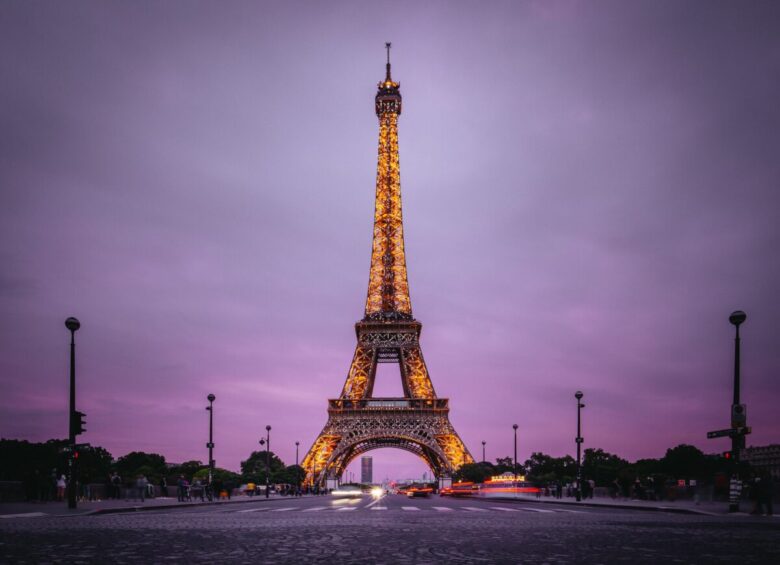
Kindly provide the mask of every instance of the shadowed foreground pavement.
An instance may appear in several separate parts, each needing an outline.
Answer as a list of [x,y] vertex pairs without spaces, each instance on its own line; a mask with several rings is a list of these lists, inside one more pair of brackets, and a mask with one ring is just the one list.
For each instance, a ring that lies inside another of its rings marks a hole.
[[757,563],[780,562],[780,520],[770,517],[685,515],[611,508],[573,507],[565,505],[440,498],[412,499],[392,494],[374,502],[370,497],[338,501],[328,496],[234,505],[185,507],[141,512],[85,516],[5,519],[0,524],[0,559],[16,563],[101,562],[134,563],[167,561],[265,563],[339,562],[344,563],[540,563],[599,563],[720,562]]

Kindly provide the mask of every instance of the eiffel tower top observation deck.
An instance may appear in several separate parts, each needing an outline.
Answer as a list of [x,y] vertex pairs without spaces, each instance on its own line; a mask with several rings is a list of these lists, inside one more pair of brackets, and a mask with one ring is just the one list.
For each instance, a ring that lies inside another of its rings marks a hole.
[[379,140],[372,253],[364,320],[412,320],[412,312],[409,294],[404,246],[398,144],[398,120],[402,107],[402,100],[399,83],[393,81],[391,75],[390,52],[391,43],[386,43],[387,59],[385,80],[379,83],[375,101],[376,113],[379,119]]

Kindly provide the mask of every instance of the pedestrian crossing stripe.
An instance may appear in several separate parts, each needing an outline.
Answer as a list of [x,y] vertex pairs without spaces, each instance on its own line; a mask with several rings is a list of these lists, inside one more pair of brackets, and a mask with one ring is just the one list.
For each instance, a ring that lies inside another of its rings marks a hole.
[[325,506],[315,506],[315,507],[304,509],[303,512],[312,512],[319,511],[329,508]]
[[515,509],[508,508],[502,507],[490,507],[494,510],[496,510],[508,512],[519,512],[519,510]]
[[241,513],[249,513],[270,510],[267,508],[253,508],[251,509],[247,509],[239,510],[236,512]]
[[276,512],[282,512],[294,510],[297,508],[293,507],[283,507],[285,508],[280,508],[271,510],[271,511]]
[[433,508],[438,511],[453,511],[453,509],[448,507],[444,507],[434,506]]
[[409,506],[401,506],[402,510],[407,511],[419,511],[420,509],[419,507]]
[[379,506],[373,506],[375,507],[371,507],[370,510],[387,510],[387,507]]
[[462,507],[466,510],[467,510],[475,512],[486,512],[489,511],[483,508],[467,507]]
[[0,515],[0,518],[29,518],[46,516],[48,514],[41,512],[31,512],[27,513],[8,514]]
[[521,507],[522,511],[523,510],[540,513],[552,513],[556,512],[554,510],[550,510],[534,508],[525,507]]
[[583,511],[579,510],[561,509],[556,509],[555,511],[559,512],[572,513],[583,513]]
[[354,507],[346,507],[338,508],[337,511],[352,511],[357,510],[357,508],[353,506]]

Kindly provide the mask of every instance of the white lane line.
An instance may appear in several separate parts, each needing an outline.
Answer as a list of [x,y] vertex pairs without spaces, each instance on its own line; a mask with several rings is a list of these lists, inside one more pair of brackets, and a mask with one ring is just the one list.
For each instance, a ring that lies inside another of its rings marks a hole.
[[486,512],[489,511],[483,508],[467,507],[463,507],[463,509],[475,512]]
[[265,511],[270,510],[267,508],[253,508],[251,509],[247,509],[235,511],[238,513],[249,513],[254,512]]
[[312,512],[324,510],[328,508],[329,507],[323,506],[317,506],[306,509],[304,509],[303,512]]
[[502,507],[491,507],[491,509],[508,512],[519,512],[519,510],[515,509],[508,508]]
[[372,502],[363,507],[365,508],[369,508],[372,507],[380,502],[384,499],[386,495],[382,495],[382,496],[378,498]]
[[286,507],[282,508],[279,508],[271,510],[273,512],[282,512],[294,510],[297,509],[294,507]]
[[29,518],[45,516],[48,514],[41,512],[31,512],[27,513],[10,514],[0,515],[0,518]]
[[419,511],[420,509],[419,507],[407,506],[401,506],[402,510],[407,511]]
[[338,508],[337,511],[353,511],[357,510],[357,508],[353,506],[351,507],[346,507]]
[[387,510],[387,507],[381,506],[373,506],[375,507],[371,507],[370,510]]
[[573,513],[584,513],[584,511],[575,510],[565,509],[557,509],[554,511],[558,512]]
[[521,507],[522,511],[523,510],[540,513],[554,513],[554,511],[552,510],[541,509],[526,507]]
[[433,508],[438,511],[445,511],[445,512],[449,511],[453,511],[453,509],[449,507],[444,507],[434,506]]

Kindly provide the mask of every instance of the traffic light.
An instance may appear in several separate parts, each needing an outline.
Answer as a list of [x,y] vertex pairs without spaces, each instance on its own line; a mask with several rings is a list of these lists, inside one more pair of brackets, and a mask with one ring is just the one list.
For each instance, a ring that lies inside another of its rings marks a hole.
[[746,404],[733,404],[731,412],[731,424],[732,428],[740,428],[746,425]]
[[84,433],[86,430],[85,425],[86,423],[84,419],[86,415],[85,413],[78,411],[74,411],[72,414],[72,426],[74,430],[74,435],[78,435]]
[[726,451],[722,453],[723,458],[726,460],[731,460],[732,458],[732,452],[730,451]]

